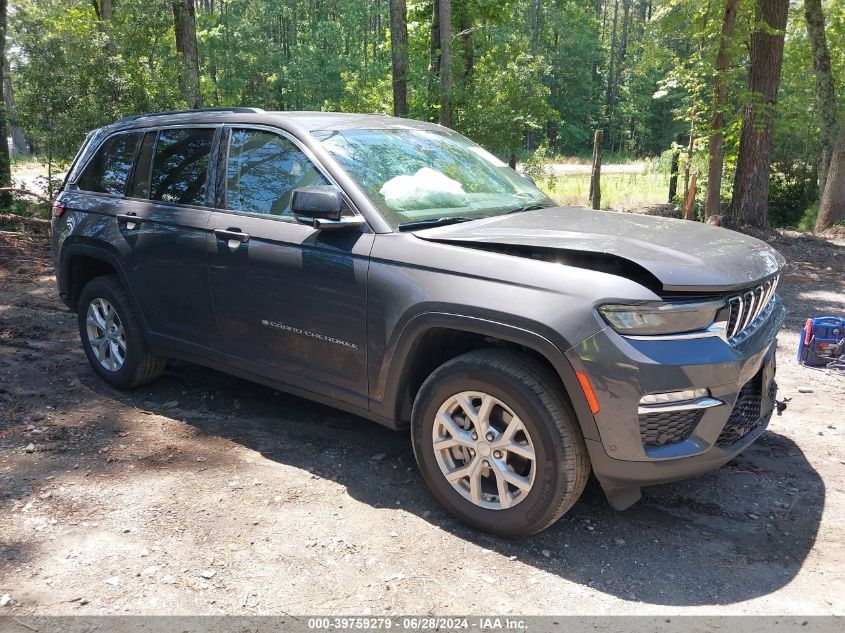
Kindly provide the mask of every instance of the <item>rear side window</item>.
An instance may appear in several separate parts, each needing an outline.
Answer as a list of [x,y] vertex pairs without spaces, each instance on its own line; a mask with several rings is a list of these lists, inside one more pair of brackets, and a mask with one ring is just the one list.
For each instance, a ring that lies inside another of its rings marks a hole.
[[206,200],[207,176],[215,129],[211,128],[198,128],[194,129],[169,129],[161,130],[155,148],[150,189],[150,199],[171,203],[204,205]]
[[290,204],[293,190],[304,186],[329,184],[304,153],[291,141],[277,134],[268,131],[244,129],[232,129],[228,154],[226,208],[230,210],[271,215],[291,216]]
[[114,135],[106,140],[86,167],[78,181],[79,188],[86,191],[123,195],[125,192],[127,179],[131,170],[140,137],[139,133]]
[[150,181],[150,172],[152,161],[153,148],[154,148],[157,135],[156,131],[145,133],[137,158],[130,188],[129,196],[135,198],[141,198],[145,199],[149,197]]

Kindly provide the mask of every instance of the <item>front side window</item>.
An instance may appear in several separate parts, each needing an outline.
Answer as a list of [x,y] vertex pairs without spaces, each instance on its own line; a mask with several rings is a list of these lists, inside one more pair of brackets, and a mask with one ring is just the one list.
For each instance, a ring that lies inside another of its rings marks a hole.
[[87,191],[120,195],[125,193],[127,179],[131,170],[140,137],[139,133],[116,134],[106,140],[86,167],[78,182],[79,189]]
[[280,216],[292,216],[290,206],[293,190],[299,187],[329,184],[309,159],[294,143],[280,135],[268,131],[236,128],[231,131],[226,174],[227,178],[226,209],[235,211]]
[[206,199],[208,169],[215,131],[213,128],[204,128],[186,129],[162,129],[155,147],[149,198],[169,203],[200,205],[205,205]]
[[484,218],[538,206],[555,206],[554,202],[530,182],[487,151],[456,132],[424,129],[345,129],[341,130],[319,130],[312,133],[365,192],[388,222],[396,229],[403,224],[454,216],[469,219]]

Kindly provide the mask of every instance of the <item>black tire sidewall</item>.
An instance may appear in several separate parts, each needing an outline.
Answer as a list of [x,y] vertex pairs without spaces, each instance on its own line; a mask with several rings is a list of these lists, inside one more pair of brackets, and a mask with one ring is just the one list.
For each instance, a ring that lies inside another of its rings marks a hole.
[[[433,375],[422,387],[414,410],[412,434],[414,452],[423,477],[437,500],[449,511],[467,523],[482,530],[506,536],[520,536],[533,533],[545,527],[558,507],[560,466],[563,459],[563,447],[553,419],[548,411],[525,385],[496,371],[458,366],[444,368]],[[450,397],[460,392],[475,390],[485,392],[499,399],[512,409],[524,424],[530,435],[535,449],[535,482],[527,497],[515,506],[505,510],[493,510],[478,507],[455,490],[443,475],[435,457],[431,438],[435,416],[441,405]]]
[[[142,360],[146,345],[121,286],[116,278],[110,276],[93,278],[82,290],[78,304],[78,322],[83,348],[92,367],[104,380],[117,387],[128,388],[133,384],[139,365]],[[88,309],[91,302],[99,298],[107,300],[114,308],[123,327],[127,346],[124,363],[118,371],[111,371],[102,366],[94,354],[91,343],[88,338],[86,321]]]

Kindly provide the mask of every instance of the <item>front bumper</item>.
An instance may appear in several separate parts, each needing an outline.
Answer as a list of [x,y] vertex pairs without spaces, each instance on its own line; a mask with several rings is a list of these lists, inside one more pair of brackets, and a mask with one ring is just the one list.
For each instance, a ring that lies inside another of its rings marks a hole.
[[[784,320],[785,310],[778,297],[768,318],[736,347],[717,337],[680,340],[629,340],[608,327],[567,352],[570,362],[589,377],[601,409],[594,417],[595,432],[585,436],[595,474],[603,486],[613,507],[623,510],[640,497],[640,486],[667,482],[703,473],[719,467],[740,453],[765,430],[775,405],[775,369],[776,337]],[[705,388],[722,404],[697,411],[682,426],[682,432],[656,433],[637,412],[642,395]]]

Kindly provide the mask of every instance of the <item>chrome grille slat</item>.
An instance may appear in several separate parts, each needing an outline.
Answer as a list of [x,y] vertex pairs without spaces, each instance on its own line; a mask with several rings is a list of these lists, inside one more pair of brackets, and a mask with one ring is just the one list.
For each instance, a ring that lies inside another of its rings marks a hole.
[[743,292],[726,298],[730,311],[727,334],[730,339],[734,339],[745,331],[766,311],[774,297],[779,277],[776,277]]
[[736,298],[738,301],[738,309],[735,327],[733,332],[732,332],[731,336],[736,336],[742,328],[742,317],[744,310],[744,300],[742,295],[738,295]]
[[753,291],[749,291],[744,294],[747,302],[747,307],[745,316],[743,321],[742,330],[745,330],[748,326],[750,324],[754,309],[755,301],[755,295]]

